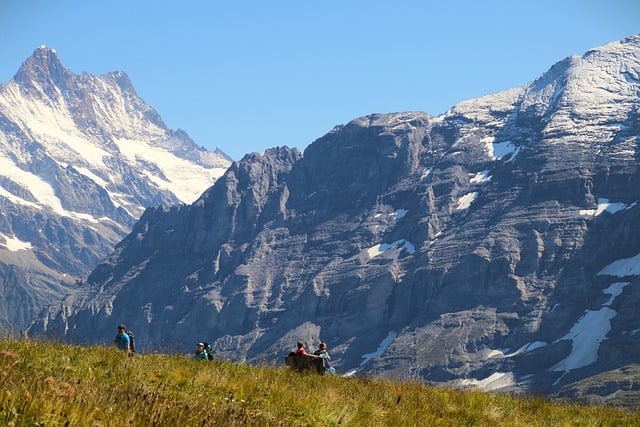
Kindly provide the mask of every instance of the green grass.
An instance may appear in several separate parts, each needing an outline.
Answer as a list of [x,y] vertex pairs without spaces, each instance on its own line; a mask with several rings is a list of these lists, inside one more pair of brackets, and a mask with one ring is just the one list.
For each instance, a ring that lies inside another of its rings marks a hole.
[[256,367],[219,361],[197,362],[187,357],[152,354],[129,357],[114,348],[84,347],[42,342],[0,339],[0,426],[121,426],[125,425],[190,426],[210,425],[301,426],[465,426],[597,426],[640,425],[640,414],[612,408],[560,404],[541,398],[514,398],[507,395],[435,388],[416,382],[394,382],[379,380],[298,374],[283,368]]

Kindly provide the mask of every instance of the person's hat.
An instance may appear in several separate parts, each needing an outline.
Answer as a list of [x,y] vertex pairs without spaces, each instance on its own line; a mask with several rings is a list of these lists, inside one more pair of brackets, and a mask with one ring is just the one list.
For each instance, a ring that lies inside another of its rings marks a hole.
[[124,324],[120,324],[119,326],[118,324],[118,329],[126,329],[126,326]]
[[197,346],[201,346],[204,347],[204,344],[202,343],[198,343]]

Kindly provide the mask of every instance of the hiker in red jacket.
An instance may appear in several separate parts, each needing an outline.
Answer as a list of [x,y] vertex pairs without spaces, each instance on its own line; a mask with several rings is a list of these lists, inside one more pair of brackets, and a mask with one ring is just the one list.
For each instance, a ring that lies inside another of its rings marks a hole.
[[297,355],[303,355],[307,354],[306,350],[304,348],[304,344],[302,341],[298,341],[297,344],[297,352],[296,350],[294,354]]

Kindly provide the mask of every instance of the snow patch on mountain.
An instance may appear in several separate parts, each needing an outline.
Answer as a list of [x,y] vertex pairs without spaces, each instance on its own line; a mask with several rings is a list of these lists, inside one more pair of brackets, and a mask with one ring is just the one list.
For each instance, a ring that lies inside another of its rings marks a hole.
[[597,275],[603,275],[620,277],[635,276],[640,275],[640,253],[632,257],[621,259],[613,262],[603,268]]
[[470,387],[479,389],[485,391],[494,391],[511,387],[515,385],[515,375],[510,372],[496,372],[488,377],[481,380],[473,379],[467,379],[456,381],[455,384],[462,387]]
[[11,193],[2,187],[0,185],[0,196],[5,198],[12,203],[16,205],[20,205],[36,209],[41,209],[41,207],[35,203],[26,200]]
[[617,282],[610,285],[607,289],[603,290],[603,293],[610,295],[610,299],[602,305],[604,306],[610,306],[613,302],[622,292],[625,287],[631,283],[628,282]]
[[[389,332],[379,345],[376,351],[362,355],[362,360],[359,366],[363,366],[374,358],[379,357],[386,351],[389,346],[397,336],[397,332],[393,331],[389,331]],[[357,368],[349,371],[342,376],[347,377],[353,376],[359,369]]]
[[403,209],[399,209],[394,212],[394,217],[395,215],[396,219],[400,219],[404,217],[408,212],[407,210]]
[[487,182],[491,181],[492,177],[489,173],[488,169],[481,171],[471,176],[470,183],[473,183],[478,184]]
[[521,354],[529,352],[534,350],[549,345],[545,342],[539,341],[534,342],[525,344],[520,347],[520,348],[513,352],[509,352],[509,350],[490,350],[486,357],[489,358],[511,358]]
[[394,331],[389,331],[388,335],[387,335],[379,345],[375,352],[371,353],[365,354],[361,357],[364,359],[360,364],[361,366],[365,364],[371,360],[382,355],[397,336],[397,333]]
[[[611,328],[611,321],[618,313],[609,307],[615,298],[621,294],[623,288],[630,284],[626,282],[618,282],[612,284],[602,292],[612,297],[604,303],[602,308],[598,310],[587,310],[583,316],[577,321],[567,334],[555,341],[572,340],[572,349],[569,355],[550,369],[552,371],[568,372],[594,363],[598,358],[598,350],[601,342],[605,340],[607,335]],[[561,376],[556,382],[557,384],[562,378]]]
[[463,195],[460,199],[459,198],[456,206],[456,210],[459,211],[468,209],[471,205],[476,199],[478,195],[478,192],[473,192]]
[[568,340],[572,340],[572,351],[567,357],[552,367],[550,371],[559,371],[566,372],[592,364],[597,360],[597,355],[600,343],[604,340],[611,327],[610,321],[616,316],[617,312],[607,307],[604,307],[596,311],[589,310],[582,316],[566,335],[556,341]]
[[0,238],[4,239],[5,241],[3,244],[0,240],[0,246],[3,246],[10,251],[16,252],[22,250],[27,250],[32,248],[32,244],[29,242],[24,242],[14,236],[10,237],[0,233]]
[[377,244],[367,249],[367,253],[370,259],[380,255],[389,250],[394,249],[406,250],[410,254],[415,254],[415,245],[412,243],[404,239],[400,239],[392,243],[385,243]]
[[[120,151],[130,162],[138,164],[146,176],[160,188],[172,191],[183,203],[190,203],[196,200],[206,188],[212,185],[216,179],[224,173],[225,168],[205,168],[178,157],[167,150],[142,141],[135,141],[120,139],[115,141]],[[155,170],[150,170],[147,166],[150,161],[162,172],[162,176]]]
[[[83,162],[87,162],[92,165],[105,168],[103,157],[111,155],[98,144],[91,141],[81,133],[67,108],[62,102],[57,102],[53,105],[47,100],[32,97],[28,98],[24,97],[17,83],[12,81],[5,86],[0,101],[0,109],[7,118],[28,132],[33,138],[43,142],[49,154],[55,159],[68,161],[73,160]],[[62,96],[56,86],[56,91],[59,97],[58,101]],[[38,86],[37,82],[33,83]]]
[[598,216],[605,212],[608,212],[612,214],[622,210],[630,209],[637,205],[637,201],[631,204],[626,204],[619,202],[611,202],[605,198],[599,198],[598,203],[596,209],[579,210],[579,214],[585,216]]
[[92,222],[99,222],[93,216],[82,213],[69,211],[63,208],[60,200],[56,195],[54,189],[46,182],[36,175],[19,168],[4,156],[0,153],[0,175],[8,178],[15,182],[20,184],[28,189],[33,196],[38,200],[39,205],[32,203],[14,195],[4,188],[0,187],[0,195],[4,195],[12,202],[26,206],[40,208],[45,207],[49,208],[59,215]]
[[421,180],[423,180],[427,178],[432,172],[433,171],[433,167],[428,167],[430,168],[424,168],[422,173],[420,177]]
[[515,158],[519,151],[519,147],[517,147],[510,142],[512,141],[507,141],[498,143],[493,143],[489,146],[490,148],[489,152],[491,156],[495,159],[501,159],[508,155],[511,155],[511,159]]

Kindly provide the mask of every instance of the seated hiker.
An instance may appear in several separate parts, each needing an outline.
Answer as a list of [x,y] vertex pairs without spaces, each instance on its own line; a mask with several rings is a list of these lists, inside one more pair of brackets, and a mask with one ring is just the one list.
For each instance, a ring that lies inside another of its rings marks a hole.
[[304,348],[304,344],[302,341],[298,341],[297,344],[297,349],[294,353],[294,355],[298,355],[307,354],[306,350]]
[[285,359],[285,364],[291,367],[291,368],[300,372],[308,372],[315,371],[321,374],[325,373],[324,359],[319,356],[307,353],[304,347],[304,343],[300,340],[297,344],[297,351],[291,351]]
[[318,350],[314,351],[314,355],[322,357],[324,360],[324,367],[326,371],[331,373],[335,373],[335,369],[334,368],[330,366],[330,362],[331,358],[329,354],[326,349],[327,349],[327,347],[326,343],[322,342],[319,346]]
[[208,356],[207,352],[204,347],[204,343],[198,343],[196,346],[196,350],[195,359],[198,360],[208,360]]

